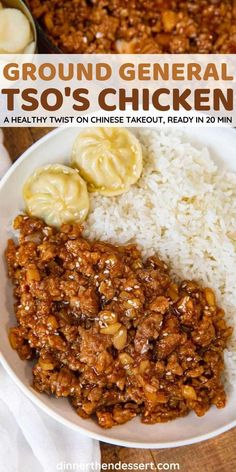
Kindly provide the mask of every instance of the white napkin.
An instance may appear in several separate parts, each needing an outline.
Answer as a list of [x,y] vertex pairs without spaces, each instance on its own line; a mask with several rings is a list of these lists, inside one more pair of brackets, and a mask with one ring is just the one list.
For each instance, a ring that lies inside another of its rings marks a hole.
[[[100,458],[100,453],[99,442],[86,437],[57,422],[42,411],[31,402],[20,390],[9,377],[0,364],[0,470],[7,472],[54,472],[66,470],[76,470],[88,472],[99,470]],[[11,164],[8,154],[3,145],[3,137],[1,129],[0,132],[0,178]]]
[[10,166],[11,164],[10,158],[8,153],[6,149],[3,144],[3,133],[1,129],[0,132],[0,178],[1,178]]
[[[62,470],[79,470],[89,472],[93,470],[97,470],[100,463],[100,455],[99,442],[86,437],[69,428],[62,425],[43,412],[37,407],[23,394],[6,373],[0,364],[0,462],[3,466],[4,472],[54,472]],[[66,469],[63,464],[69,464]]]

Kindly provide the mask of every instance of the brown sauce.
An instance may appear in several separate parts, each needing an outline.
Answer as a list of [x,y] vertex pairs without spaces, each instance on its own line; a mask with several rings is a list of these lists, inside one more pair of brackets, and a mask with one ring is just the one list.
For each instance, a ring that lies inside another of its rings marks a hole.
[[17,325],[10,330],[9,338],[12,346],[23,360],[34,360],[33,375],[33,386],[37,391],[60,397],[68,397],[78,414],[84,418],[96,416],[100,426],[107,428],[124,423],[139,414],[143,423],[165,422],[187,414],[192,410],[200,417],[213,405],[219,408],[225,407],[226,397],[221,377],[224,366],[223,353],[232,330],[225,322],[224,311],[217,306],[214,293],[210,288],[202,288],[194,281],[186,281],[176,284],[170,277],[167,266],[156,256],[143,260],[137,246],[115,246],[99,241],[92,242],[82,238],[82,228],[75,225],[65,225],[58,231],[45,225],[41,220],[18,215],[13,226],[20,231],[19,242],[9,241],[6,253],[9,275],[13,283],[16,301],[15,310]]

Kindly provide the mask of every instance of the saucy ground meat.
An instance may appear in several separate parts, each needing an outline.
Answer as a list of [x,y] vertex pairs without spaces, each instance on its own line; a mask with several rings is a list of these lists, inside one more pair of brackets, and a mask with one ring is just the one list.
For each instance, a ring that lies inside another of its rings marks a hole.
[[171,279],[166,265],[156,255],[144,261],[136,245],[116,246],[103,242],[85,240],[82,236],[82,228],[77,225],[65,225],[59,230],[46,226],[41,220],[22,215],[15,218],[14,227],[20,231],[18,244],[9,239],[6,253],[9,275],[14,285],[15,307],[17,326],[10,329],[9,339],[12,346],[23,360],[34,360],[33,375],[33,386],[37,391],[60,397],[68,397],[76,411],[83,418],[96,416],[100,425],[105,428],[124,423],[137,415],[146,423],[164,422],[185,415],[192,410],[199,416],[204,415],[211,405],[221,408],[225,406],[226,395],[220,378],[224,367],[223,352],[232,330],[226,324],[223,310],[216,305],[215,295],[210,288],[202,288],[193,281],[184,281],[178,284]]
[[236,53],[236,0],[108,0],[28,0],[29,4],[35,17],[46,31],[53,43],[66,53],[188,53]]

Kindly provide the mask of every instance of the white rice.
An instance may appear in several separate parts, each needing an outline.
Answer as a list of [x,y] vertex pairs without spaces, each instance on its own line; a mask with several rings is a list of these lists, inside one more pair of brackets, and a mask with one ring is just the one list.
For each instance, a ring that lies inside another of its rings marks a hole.
[[228,321],[235,329],[228,349],[225,354],[226,367],[228,380],[236,385],[236,186],[236,174],[218,169],[211,158],[207,149],[198,149],[186,141],[183,132],[172,130],[142,130],[138,132],[144,151],[144,168],[141,179],[125,194],[115,197],[105,197],[95,194],[91,195],[91,209],[85,231],[86,236],[123,244],[131,242],[138,243],[145,257],[156,252],[169,264],[173,275],[183,279],[194,279],[206,286],[212,287],[215,291],[220,305],[225,309]]

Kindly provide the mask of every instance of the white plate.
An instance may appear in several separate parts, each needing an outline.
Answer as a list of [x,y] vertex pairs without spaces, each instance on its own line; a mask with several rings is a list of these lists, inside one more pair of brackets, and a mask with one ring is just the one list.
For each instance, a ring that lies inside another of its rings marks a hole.
[[[186,417],[165,424],[149,425],[143,425],[137,417],[124,425],[117,426],[110,430],[103,430],[92,420],[84,420],[79,417],[66,399],[57,399],[38,394],[30,386],[32,377],[30,364],[20,360],[16,352],[12,350],[9,344],[7,334],[9,326],[16,324],[13,310],[12,287],[6,275],[6,268],[4,258],[4,252],[7,240],[10,235],[9,230],[12,219],[23,208],[22,193],[22,185],[25,180],[37,167],[50,163],[67,163],[70,155],[73,142],[80,130],[67,128],[54,131],[43,138],[26,151],[22,157],[11,167],[0,183],[0,215],[1,219],[0,232],[0,250],[1,254],[0,267],[0,302],[1,324],[0,335],[1,359],[2,363],[12,378],[21,389],[31,400],[55,419],[64,424],[89,436],[106,442],[124,446],[147,448],[164,448],[175,447],[195,443],[215,436],[236,426],[236,390],[231,389],[226,408],[218,410],[213,406],[204,417],[199,418],[192,413]],[[184,130],[190,141],[197,145],[207,145],[210,149],[212,155],[220,165],[226,165],[230,169],[236,171],[235,151],[236,147],[236,134],[235,130],[214,128],[206,130],[202,129],[189,128]]]

